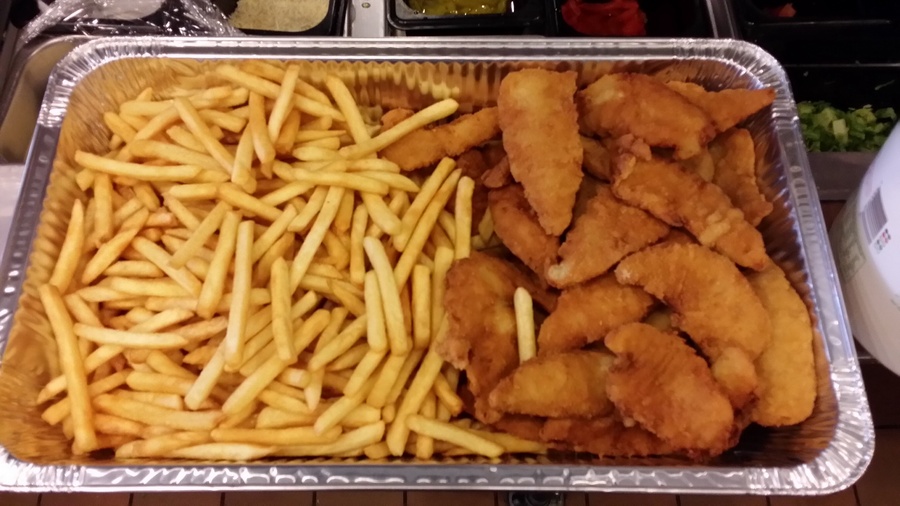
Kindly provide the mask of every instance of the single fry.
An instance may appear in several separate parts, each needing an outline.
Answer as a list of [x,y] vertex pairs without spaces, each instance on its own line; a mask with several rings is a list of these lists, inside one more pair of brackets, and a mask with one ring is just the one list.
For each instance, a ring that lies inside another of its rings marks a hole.
[[262,163],[267,163],[273,161],[276,155],[272,137],[270,137],[266,123],[265,106],[265,98],[259,94],[251,91],[249,98],[250,113],[249,118],[249,127],[251,131],[255,151],[257,156]]
[[[269,137],[273,142],[278,138],[288,114],[293,110],[293,97],[299,74],[299,66],[295,65],[289,65],[281,82],[281,86],[270,116],[268,124],[268,133]],[[253,100],[253,93],[249,98]]]
[[84,206],[82,202],[76,199],[73,205],[70,219],[58,258],[48,283],[56,287],[60,293],[66,293],[78,266],[84,246],[85,239]]
[[341,154],[347,159],[359,159],[376,152],[380,151],[414,131],[434,122],[445,118],[455,113],[459,105],[454,99],[445,99],[419,111],[410,117],[402,121],[390,129],[369,140],[350,146],[341,149]]
[[99,344],[118,346],[125,348],[162,349],[176,349],[187,345],[188,341],[175,333],[124,331],[92,326],[76,323],[73,328],[76,335]]
[[498,457],[504,452],[504,448],[499,444],[485,438],[478,434],[451,424],[426,418],[420,415],[410,415],[406,420],[409,429],[421,435],[425,435],[434,439],[448,442],[487,457],[494,458]]
[[529,292],[524,287],[519,287],[515,290],[514,297],[514,304],[516,321],[517,338],[519,355],[519,362],[522,363],[536,356],[536,342],[534,320],[533,303]]
[[211,318],[215,312],[224,290],[228,268],[233,258],[240,221],[240,215],[232,211],[226,211],[214,256],[212,260],[196,306],[197,314],[203,318]]
[[349,90],[342,80],[336,76],[332,75],[328,75],[325,80],[325,85],[345,119],[349,132],[355,143],[358,144],[370,140],[369,134],[358,107]]
[[404,251],[409,240],[419,220],[432,200],[434,199],[444,182],[454,170],[456,166],[455,161],[446,157],[438,165],[433,172],[421,187],[419,192],[405,213],[402,218],[402,229],[393,239],[393,244],[398,251]]
[[455,215],[455,238],[454,242],[456,259],[467,258],[471,250],[472,220],[472,199],[474,191],[474,181],[468,177],[462,177],[457,185],[456,194],[456,200],[454,209]]
[[286,261],[282,258],[277,258],[272,265],[271,271],[270,284],[272,303],[272,319],[273,337],[279,358],[287,362],[296,360],[296,351],[293,347],[293,321],[290,316],[291,308],[291,299],[289,269]]
[[252,259],[253,231],[254,223],[250,221],[244,221],[239,225],[236,241],[234,263],[235,267],[234,279],[232,289],[233,296],[229,314],[228,326],[225,338],[225,364],[235,368],[239,367],[243,360],[244,344],[246,340],[245,329],[250,307],[248,294],[251,288],[252,276]]
[[381,300],[384,313],[385,326],[390,344],[391,353],[397,355],[405,355],[409,352],[410,344],[405,327],[399,292],[383,244],[373,238],[364,238],[364,248],[376,274],[381,295]]

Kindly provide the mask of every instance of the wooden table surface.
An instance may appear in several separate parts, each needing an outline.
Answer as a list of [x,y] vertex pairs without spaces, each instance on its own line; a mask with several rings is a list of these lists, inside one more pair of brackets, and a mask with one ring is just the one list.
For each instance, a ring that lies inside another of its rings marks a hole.
[[[509,502],[506,493],[428,491],[414,492],[374,491],[370,492],[298,492],[160,493],[64,494],[60,493],[28,494],[0,493],[0,506],[281,506],[503,506]],[[900,502],[900,480],[896,479],[895,462],[900,455],[900,427],[894,428],[881,428],[876,431],[876,449],[874,461],[860,481],[853,487],[837,494],[814,497],[707,496],[697,495],[589,493],[572,493],[565,496],[566,506],[884,506]],[[822,202],[823,214],[829,225],[842,207],[843,202]]]

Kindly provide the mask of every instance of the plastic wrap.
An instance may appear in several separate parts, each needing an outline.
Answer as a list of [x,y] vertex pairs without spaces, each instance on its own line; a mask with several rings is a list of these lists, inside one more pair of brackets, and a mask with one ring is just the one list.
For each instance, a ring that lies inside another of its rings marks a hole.
[[79,34],[96,36],[111,35],[223,36],[240,36],[240,32],[233,28],[219,9],[207,0],[57,0],[47,10],[24,27],[19,38],[19,48],[40,35]]

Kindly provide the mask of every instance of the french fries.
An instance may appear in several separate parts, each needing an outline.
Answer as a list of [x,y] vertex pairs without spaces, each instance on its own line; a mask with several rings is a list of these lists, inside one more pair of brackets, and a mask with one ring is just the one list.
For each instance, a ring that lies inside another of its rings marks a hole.
[[[181,88],[160,92],[149,90],[102,117],[111,134],[109,153],[75,152],[76,184],[85,193],[68,206],[72,210],[51,277],[38,291],[58,347],[62,368],[37,396],[46,422],[63,427],[78,454],[112,446],[118,459],[173,458],[243,461],[269,457],[310,457],[364,455],[377,459],[409,453],[425,459],[452,449],[494,457],[505,451],[501,440],[448,423],[463,407],[456,390],[458,374],[444,377],[445,364],[433,347],[448,326],[442,310],[444,279],[453,259],[468,256],[471,245],[473,179],[462,177],[453,160],[443,159],[428,177],[406,177],[395,163],[378,157],[377,152],[406,135],[453,114],[459,105],[450,98],[426,108],[387,131],[379,132],[346,83],[334,74],[314,79],[301,73],[301,66],[249,62],[238,65],[224,64],[205,74],[186,75]],[[453,198],[454,213],[444,209]],[[226,83],[206,89],[206,82]]]

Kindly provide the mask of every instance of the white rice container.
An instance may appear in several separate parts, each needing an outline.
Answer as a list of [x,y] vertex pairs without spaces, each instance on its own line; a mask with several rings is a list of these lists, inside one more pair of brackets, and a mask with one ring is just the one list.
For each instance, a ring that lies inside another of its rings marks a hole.
[[896,374],[900,375],[900,125],[893,131],[868,170],[859,187],[846,204],[831,229],[830,238],[841,281],[852,330],[855,337],[875,358]]

